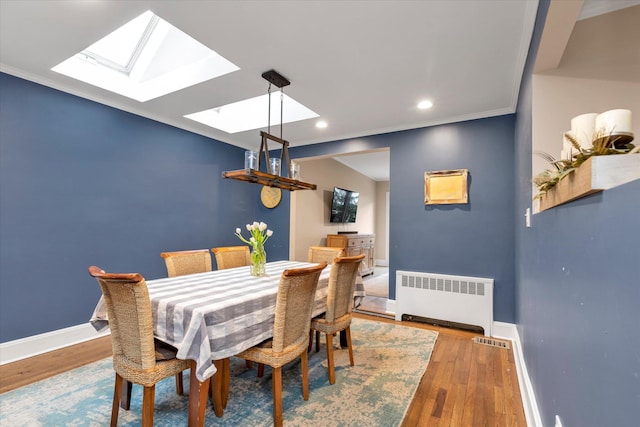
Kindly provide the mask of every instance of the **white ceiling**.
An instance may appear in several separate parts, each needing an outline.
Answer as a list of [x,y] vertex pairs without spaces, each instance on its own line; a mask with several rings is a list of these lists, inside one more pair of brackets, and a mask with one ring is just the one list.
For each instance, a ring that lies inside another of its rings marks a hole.
[[640,0],[585,0],[578,18],[579,20],[586,19],[596,16],[622,9],[632,7],[640,4]]
[[[267,93],[267,83],[259,75],[274,68],[292,81],[285,92],[318,113],[330,126],[318,130],[313,119],[285,125],[283,136],[293,146],[317,143],[511,113],[515,111],[521,75],[528,50],[538,0],[306,1],[214,1],[0,0],[0,67],[1,71],[244,148],[258,149],[259,130],[228,134],[185,119],[182,115]],[[50,68],[98,40],[145,10],[150,10],[238,65],[240,71],[143,103],[120,96],[52,72]],[[357,156],[341,156],[338,160],[376,180],[388,180],[388,150]],[[586,0],[580,19],[636,4],[639,0]],[[425,98],[432,100],[435,106],[429,110],[417,110],[416,103]],[[279,135],[279,129],[272,129],[272,134]]]
[[390,153],[389,149],[384,149],[360,154],[344,155],[332,157],[339,162],[376,181],[389,181],[390,175]]
[[[323,1],[114,1],[1,0],[0,5],[0,70],[11,74],[245,148],[259,148],[259,130],[229,134],[186,119],[182,115],[267,93],[268,83],[260,77],[263,71],[275,69],[292,81],[284,92],[318,113],[328,124],[327,129],[316,129],[314,119],[285,125],[283,136],[293,146],[322,142],[510,113],[514,110],[537,7],[537,0]],[[50,68],[75,54],[148,9],[241,67],[238,71],[144,103],[126,98],[52,72]],[[430,98],[435,106],[430,110],[417,110],[416,103],[423,98]]]

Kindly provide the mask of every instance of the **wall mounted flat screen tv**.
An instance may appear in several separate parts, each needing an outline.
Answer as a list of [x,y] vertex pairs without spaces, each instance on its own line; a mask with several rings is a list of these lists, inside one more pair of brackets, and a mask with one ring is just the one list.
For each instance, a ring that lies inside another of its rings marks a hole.
[[334,187],[331,209],[330,222],[335,223],[352,223],[356,222],[356,216],[358,204],[359,194],[360,193],[336,187]]

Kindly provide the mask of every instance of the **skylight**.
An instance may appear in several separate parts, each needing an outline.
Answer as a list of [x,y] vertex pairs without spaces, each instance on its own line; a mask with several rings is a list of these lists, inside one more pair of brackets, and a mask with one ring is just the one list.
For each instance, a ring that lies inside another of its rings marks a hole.
[[[267,106],[269,105],[268,94],[233,103],[194,113],[185,115],[185,117],[228,133],[236,133],[253,129],[266,128],[268,124],[268,115]],[[283,112],[282,123],[288,123],[318,117],[318,114],[283,93]],[[280,124],[280,91],[275,91],[271,97],[270,114],[272,127]]]
[[52,68],[54,71],[136,100],[144,102],[237,70],[237,66],[151,12],[147,11],[72,57]]

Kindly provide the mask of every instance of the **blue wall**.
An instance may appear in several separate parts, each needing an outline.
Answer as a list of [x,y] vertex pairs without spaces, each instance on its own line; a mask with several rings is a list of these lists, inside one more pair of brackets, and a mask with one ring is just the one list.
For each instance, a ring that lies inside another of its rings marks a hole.
[[532,68],[549,2],[544,0],[540,3],[538,20],[519,99],[516,124],[517,197],[516,202],[516,260],[518,328],[528,369],[544,425],[553,427],[555,415],[559,415],[564,426],[637,426],[640,415],[640,236],[638,222],[640,207],[640,180],[534,215],[531,228],[523,228],[522,215],[531,204],[531,130]]
[[[293,148],[291,153],[296,157],[309,157],[385,147],[390,147],[390,294],[390,298],[395,299],[395,270],[406,270],[494,278],[494,319],[506,322],[515,322],[514,301],[515,282],[514,263],[514,212],[513,156],[514,116],[497,117],[348,140]],[[424,206],[424,171],[469,169],[469,204]]]
[[[232,233],[235,228],[255,219],[267,222],[276,233],[267,247],[269,260],[288,258],[289,194],[284,191],[282,204],[270,211],[259,204],[259,186],[221,179],[221,171],[240,167],[244,150],[5,74],[0,74],[0,142],[0,338],[3,342],[87,322],[100,291],[85,269],[92,263],[111,271],[138,271],[149,279],[166,276],[164,265],[159,255],[160,251],[205,248],[239,243]],[[305,157],[328,151],[336,153],[391,146],[391,267],[496,278],[495,319],[513,322],[512,198],[511,169],[513,118],[507,116],[292,149],[293,156]],[[466,167],[470,172],[470,204],[452,207],[425,207],[423,203],[423,171]],[[396,292],[392,277],[392,296]]]
[[100,295],[98,284],[86,272],[91,264],[116,272],[138,271],[149,279],[167,276],[160,251],[195,249],[241,244],[233,234],[235,228],[256,220],[266,222],[276,232],[268,244],[268,259],[288,259],[289,225],[289,194],[283,194],[283,202],[273,211],[259,205],[259,186],[221,178],[221,171],[243,167],[243,150],[220,142],[4,74],[0,74],[0,276],[0,342],[7,341],[87,322]]

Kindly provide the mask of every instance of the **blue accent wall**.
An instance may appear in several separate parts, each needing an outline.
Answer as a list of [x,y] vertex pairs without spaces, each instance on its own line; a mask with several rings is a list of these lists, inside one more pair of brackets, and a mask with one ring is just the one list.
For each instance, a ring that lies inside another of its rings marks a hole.
[[[514,115],[504,116],[359,138],[350,140],[291,148],[293,157],[309,157],[366,150],[384,147],[390,147],[390,298],[395,299],[395,270],[403,270],[494,278],[494,320],[515,322],[514,301],[515,283],[514,260],[514,188],[513,177]],[[469,203],[452,205],[424,205],[424,172],[450,169],[469,169]]]
[[282,203],[272,211],[259,204],[260,186],[221,178],[221,171],[243,168],[243,150],[239,148],[8,75],[0,74],[0,339],[4,342],[87,322],[100,296],[99,285],[86,272],[91,264],[115,272],[139,272],[149,279],[167,276],[160,252],[242,244],[233,234],[235,228],[256,220],[266,222],[275,232],[267,247],[268,260],[288,259],[289,233],[289,195],[284,193]]
[[516,124],[516,192],[516,306],[518,329],[529,374],[541,414],[543,425],[553,427],[555,416],[559,414],[564,426],[637,426],[640,415],[640,231],[638,224],[640,208],[640,180],[533,215],[531,228],[524,228],[522,216],[526,208],[531,206],[531,164],[532,68],[549,4],[549,0],[541,0],[534,37],[520,93]]

